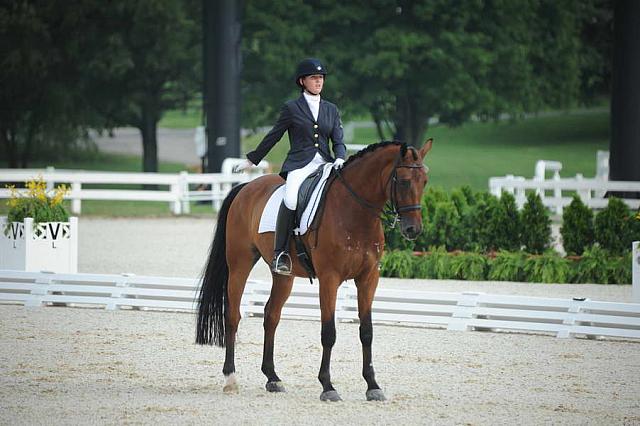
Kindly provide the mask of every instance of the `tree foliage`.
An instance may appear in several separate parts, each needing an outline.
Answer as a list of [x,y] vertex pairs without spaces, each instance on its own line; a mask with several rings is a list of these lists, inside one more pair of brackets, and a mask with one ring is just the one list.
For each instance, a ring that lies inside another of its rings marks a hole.
[[146,0],[131,2],[124,0],[112,0],[108,6],[98,0],[64,1],[24,0],[17,2],[3,2],[0,6],[0,41],[3,53],[0,58],[0,149],[11,167],[26,166],[36,150],[45,156],[54,150],[45,151],[48,146],[64,147],[86,133],[86,129],[133,125],[142,131],[145,156],[144,170],[157,171],[156,125],[164,110],[184,104],[193,96],[199,85],[199,45],[198,2],[194,0]]

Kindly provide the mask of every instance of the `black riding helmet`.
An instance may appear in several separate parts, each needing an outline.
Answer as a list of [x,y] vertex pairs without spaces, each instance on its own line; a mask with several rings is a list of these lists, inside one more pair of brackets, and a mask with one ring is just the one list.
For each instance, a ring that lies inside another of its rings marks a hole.
[[325,69],[321,62],[317,59],[313,58],[308,58],[301,61],[298,65],[296,71],[296,76],[295,81],[298,86],[302,87],[299,81],[301,77],[305,77],[311,75],[320,74],[324,76],[327,74]]

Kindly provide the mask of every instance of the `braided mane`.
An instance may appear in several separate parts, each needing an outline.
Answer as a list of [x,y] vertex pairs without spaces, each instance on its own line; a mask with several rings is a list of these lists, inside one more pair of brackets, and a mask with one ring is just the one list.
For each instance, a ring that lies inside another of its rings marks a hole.
[[400,146],[403,153],[406,152],[407,147],[406,143],[398,141],[382,141],[377,143],[368,145],[368,146],[352,155],[351,155],[345,163],[344,166],[347,166],[355,160],[364,156],[380,148],[385,147],[391,145],[395,145]]

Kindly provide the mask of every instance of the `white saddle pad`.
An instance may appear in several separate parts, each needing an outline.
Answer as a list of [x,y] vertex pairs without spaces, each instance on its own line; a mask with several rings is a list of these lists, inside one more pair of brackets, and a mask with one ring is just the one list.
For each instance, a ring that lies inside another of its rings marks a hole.
[[[322,176],[318,184],[313,191],[309,202],[302,215],[300,227],[293,230],[295,233],[301,235],[305,234],[313,220],[320,200],[320,196],[331,171],[332,164],[329,163],[324,166]],[[284,184],[274,192],[269,199],[262,214],[259,226],[258,233],[275,232],[278,211],[284,196]]]

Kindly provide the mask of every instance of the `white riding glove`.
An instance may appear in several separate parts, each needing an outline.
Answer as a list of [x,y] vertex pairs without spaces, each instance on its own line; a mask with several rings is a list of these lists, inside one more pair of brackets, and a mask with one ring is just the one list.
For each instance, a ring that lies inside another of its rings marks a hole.
[[338,158],[334,161],[333,165],[333,168],[336,169],[340,169],[343,167],[345,160],[340,158]]
[[232,170],[234,174],[235,173],[239,173],[244,171],[252,167],[253,167],[253,163],[252,163],[248,160],[243,161],[245,162],[235,165]]

